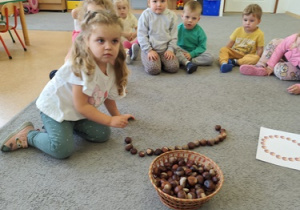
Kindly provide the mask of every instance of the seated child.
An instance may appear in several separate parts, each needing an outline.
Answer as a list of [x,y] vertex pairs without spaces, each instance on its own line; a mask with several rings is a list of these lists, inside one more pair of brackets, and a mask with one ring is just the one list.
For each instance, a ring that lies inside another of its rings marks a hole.
[[124,26],[124,30],[122,35],[122,42],[124,47],[126,51],[126,63],[130,65],[133,59],[134,61],[137,57],[139,52],[139,47],[137,39],[137,23],[138,23],[137,19],[130,11],[130,5],[128,0],[113,0],[117,15],[121,18],[122,21]]
[[[270,75],[273,73],[281,80],[300,80],[300,33],[294,34],[289,36],[284,39],[273,39],[266,47],[260,59],[256,65],[242,65],[240,68],[240,72],[245,75],[264,76]],[[295,94],[300,94],[300,84],[296,84],[288,88],[288,92]]]
[[[113,6],[110,0],[84,0],[82,4],[78,7],[74,8],[71,13],[72,17],[74,20],[74,29],[72,33],[72,42],[74,42],[74,41],[79,34],[81,30],[80,26],[81,22],[81,20],[83,20],[85,14],[90,11],[104,10],[108,10],[109,11],[114,12]],[[52,70],[49,74],[49,78],[52,79],[55,75],[57,71],[58,70]],[[71,54],[71,48],[70,48],[65,58],[65,62],[68,60]]]
[[186,66],[187,73],[191,74],[192,73],[197,70],[197,66],[203,65],[212,65],[213,61],[213,56],[206,52],[206,45],[207,37],[204,31],[201,26],[197,24],[200,19],[200,16],[202,11],[202,7],[200,3],[196,1],[188,1],[184,6],[183,13],[181,17],[184,22],[178,26],[178,39],[177,44],[179,47],[177,50],[176,55],[178,59],[180,64]]
[[137,36],[141,49],[141,59],[144,66],[146,72],[152,75],[156,75],[161,73],[162,69],[167,72],[172,73],[178,72],[179,68],[179,63],[177,58],[174,53],[177,47],[177,15],[172,11],[167,8],[167,0],[148,0],[149,8],[143,11],[138,21],[138,32]]
[[261,22],[262,10],[260,6],[256,4],[250,4],[244,9],[242,17],[242,27],[237,28],[230,36],[230,40],[226,46],[220,49],[219,58],[220,70],[222,73],[226,73],[232,70],[233,66],[237,65],[250,64],[256,64],[262,54],[264,45],[264,33],[258,28],[258,24]]

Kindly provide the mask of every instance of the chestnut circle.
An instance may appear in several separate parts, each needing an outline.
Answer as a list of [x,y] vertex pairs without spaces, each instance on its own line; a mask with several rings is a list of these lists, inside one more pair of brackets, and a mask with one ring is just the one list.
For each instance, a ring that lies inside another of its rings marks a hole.
[[265,137],[261,139],[261,146],[264,151],[265,152],[278,159],[280,159],[284,161],[292,161],[290,162],[296,161],[300,161],[300,157],[282,157],[281,155],[277,154],[274,152],[269,150],[266,145],[265,143],[270,139],[271,140],[276,139],[274,138],[286,140],[296,144],[296,145],[300,146],[300,143],[297,142],[297,140],[293,140],[289,137],[282,136],[276,135],[270,135],[268,136],[263,136]]

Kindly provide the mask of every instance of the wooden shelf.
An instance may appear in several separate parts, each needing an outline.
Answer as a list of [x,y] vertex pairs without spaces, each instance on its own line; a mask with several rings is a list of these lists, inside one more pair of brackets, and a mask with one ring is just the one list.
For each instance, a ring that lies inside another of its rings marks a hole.
[[38,5],[40,10],[61,10],[62,12],[66,11],[67,7],[66,0],[39,0],[39,4]]

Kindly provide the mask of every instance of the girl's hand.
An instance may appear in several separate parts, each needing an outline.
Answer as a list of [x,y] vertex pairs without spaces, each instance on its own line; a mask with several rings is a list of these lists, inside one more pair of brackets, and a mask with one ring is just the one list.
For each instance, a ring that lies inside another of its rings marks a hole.
[[268,67],[265,68],[266,72],[267,70],[267,75],[270,76],[273,72],[273,68],[272,68],[268,66]]
[[156,61],[159,57],[157,52],[153,50],[149,51],[149,52],[147,56],[149,61]]
[[131,33],[129,33],[123,32],[122,35],[129,41],[131,41]]
[[168,50],[164,53],[164,57],[168,60],[173,60],[175,56],[173,52]]
[[135,118],[131,115],[129,114],[126,114],[118,116],[113,116],[111,122],[110,126],[113,127],[119,128],[123,128],[127,126],[128,125],[128,121],[129,119],[133,119]]
[[128,38],[127,37],[128,41],[132,41],[133,39],[133,34],[131,33],[129,33]]
[[137,36],[137,32],[132,32],[131,35],[131,39],[134,40]]
[[288,88],[287,89],[288,92],[292,94],[296,94],[296,95],[300,94],[300,84],[297,84],[293,85]]

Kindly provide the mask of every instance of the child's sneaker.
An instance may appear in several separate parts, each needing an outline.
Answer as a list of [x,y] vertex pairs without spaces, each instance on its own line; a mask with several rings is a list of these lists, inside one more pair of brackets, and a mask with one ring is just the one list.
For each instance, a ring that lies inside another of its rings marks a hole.
[[232,71],[233,66],[234,65],[230,64],[223,63],[220,68],[220,70],[222,73],[226,73]]
[[54,77],[57,71],[58,70],[52,70],[49,74],[50,81],[53,77]]
[[8,152],[16,150],[22,148],[26,148],[28,147],[27,136],[28,132],[32,130],[34,130],[33,124],[30,122],[26,122],[15,131],[6,138],[0,148],[1,148],[1,151],[6,152]]
[[134,43],[131,47],[131,60],[135,60],[138,56],[139,50],[140,48],[138,44]]
[[189,62],[186,66],[187,73],[190,74],[191,74],[197,70],[198,66],[195,64],[191,62]]
[[130,65],[132,61],[131,58],[130,54],[130,50],[127,49],[126,53],[126,57],[125,61],[127,65]]
[[228,64],[232,64],[234,66],[238,66],[238,65],[235,59],[229,59],[228,62]]
[[245,75],[258,76],[266,76],[268,74],[265,68],[264,67],[260,67],[253,65],[243,65],[241,66],[240,67],[240,73]]

